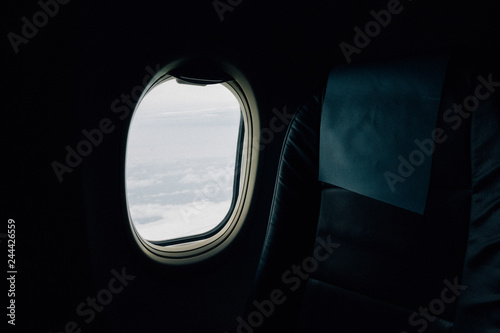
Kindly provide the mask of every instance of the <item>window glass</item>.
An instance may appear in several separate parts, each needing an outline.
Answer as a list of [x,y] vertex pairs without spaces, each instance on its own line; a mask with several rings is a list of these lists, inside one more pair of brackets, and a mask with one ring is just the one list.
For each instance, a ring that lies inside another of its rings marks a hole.
[[127,143],[126,160],[126,189],[129,212],[134,226],[142,238],[151,241],[162,241],[203,234],[219,226],[231,209],[235,187],[235,171],[241,116],[238,100],[228,88],[221,84],[202,86],[180,84],[173,80],[169,80],[156,86],[144,96],[136,110],[130,125]]

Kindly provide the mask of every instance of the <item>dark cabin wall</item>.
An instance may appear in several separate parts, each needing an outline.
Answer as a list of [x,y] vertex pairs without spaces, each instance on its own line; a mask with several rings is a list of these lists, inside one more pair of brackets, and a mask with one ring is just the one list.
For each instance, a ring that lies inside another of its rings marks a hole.
[[[83,332],[145,332],[161,330],[171,332],[222,332],[235,324],[248,295],[257,264],[266,228],[279,154],[285,131],[277,133],[274,140],[266,146],[261,157],[256,197],[244,229],[232,246],[214,259],[198,265],[183,267],[164,266],[147,260],[136,248],[130,235],[124,207],[123,178],[123,151],[127,122],[118,120],[110,108],[112,101],[141,83],[147,66],[164,65],[182,55],[195,53],[225,58],[240,69],[252,85],[258,100],[261,124],[269,124],[273,108],[293,110],[322,84],[330,67],[346,63],[338,44],[343,41],[353,44],[354,26],[362,26],[371,19],[370,11],[384,9],[389,1],[273,2],[244,0],[220,21],[211,1],[99,2],[95,1],[73,2],[60,6],[59,12],[25,45],[20,45],[18,54],[14,54],[8,39],[4,39],[6,50],[6,127],[7,200],[3,230],[8,218],[15,219],[17,228],[16,259],[18,264],[17,291],[17,328],[37,327],[38,331],[61,332],[69,321],[75,321]],[[359,54],[352,57],[354,62],[407,54],[427,53],[449,48],[489,48],[499,45],[500,40],[494,1],[470,1],[466,3],[415,1],[401,1],[404,8]],[[82,138],[81,130],[95,128],[102,118],[111,118],[116,127],[88,157],[59,183],[51,168],[51,162],[64,160],[66,144],[74,147]],[[111,269],[122,270],[136,278],[87,324],[75,311],[79,304],[106,287],[112,276]],[[20,33],[23,16],[30,17],[41,8],[35,1],[21,3],[8,1],[3,34]]]

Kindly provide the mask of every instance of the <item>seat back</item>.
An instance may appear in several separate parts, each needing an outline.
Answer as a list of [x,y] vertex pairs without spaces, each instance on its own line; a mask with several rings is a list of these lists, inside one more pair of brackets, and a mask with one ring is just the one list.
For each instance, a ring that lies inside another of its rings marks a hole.
[[[476,62],[466,54],[449,58],[442,75],[442,86],[434,117],[433,130],[427,134],[434,142],[431,154],[426,153],[426,145],[415,144],[414,151],[420,149],[425,158],[430,160],[427,176],[419,176],[419,182],[427,182],[423,211],[399,204],[397,199],[390,203],[371,195],[319,180],[320,161],[326,158],[323,154],[335,154],[340,150],[367,150],[366,145],[340,140],[333,152],[320,148],[326,130],[322,123],[329,91],[315,95],[300,108],[290,124],[282,151],[269,225],[256,280],[255,290],[239,331],[290,332],[478,332],[500,332],[500,110],[500,72],[487,62]],[[362,152],[356,161],[372,171],[379,165],[371,158],[363,161]],[[401,91],[397,90],[374,99],[397,100]],[[359,75],[359,67],[344,68],[344,75]],[[343,172],[343,177],[357,177],[364,172],[361,167],[351,174]],[[418,106],[399,112],[429,112],[425,108]],[[384,136],[391,138],[398,137],[386,126]],[[361,126],[377,126],[377,119],[371,119]],[[367,91],[381,82],[366,81]],[[403,203],[412,198],[412,192],[407,190]],[[406,139],[429,142],[408,134]],[[419,71],[414,72],[401,80],[411,80]],[[412,151],[400,154],[409,161]],[[366,114],[355,106],[351,113]],[[374,62],[365,68],[376,68],[382,65]],[[326,156],[334,168],[335,158]],[[406,187],[403,181],[395,183],[399,187]]]

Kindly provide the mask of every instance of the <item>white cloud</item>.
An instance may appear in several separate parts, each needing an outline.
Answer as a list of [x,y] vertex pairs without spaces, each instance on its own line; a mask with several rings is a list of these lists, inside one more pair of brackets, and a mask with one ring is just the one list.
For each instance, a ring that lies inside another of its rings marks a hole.
[[185,189],[186,190],[178,190],[171,192],[168,193],[162,192],[154,194],[150,194],[144,195],[144,198],[163,198],[169,196],[176,196],[182,194],[186,194],[195,192],[193,190],[189,190]]
[[179,184],[199,184],[208,183],[214,185],[223,186],[228,184],[232,185],[232,183],[234,176],[234,163],[231,163],[232,161],[229,162],[224,169],[215,169],[212,167],[208,167],[198,173],[189,173],[187,174],[179,180]]
[[145,179],[141,179],[139,180],[132,178],[128,178],[127,181],[127,189],[129,190],[133,190],[138,188],[142,188],[162,183],[161,179],[157,176],[153,176],[153,177]]
[[[218,202],[198,201],[190,203],[179,205],[144,204],[140,205],[133,205],[129,208],[132,219],[140,235],[145,239],[154,241],[170,239],[202,233],[210,230],[219,224],[228,212],[231,201]],[[140,224],[140,220],[153,219],[155,221]]]

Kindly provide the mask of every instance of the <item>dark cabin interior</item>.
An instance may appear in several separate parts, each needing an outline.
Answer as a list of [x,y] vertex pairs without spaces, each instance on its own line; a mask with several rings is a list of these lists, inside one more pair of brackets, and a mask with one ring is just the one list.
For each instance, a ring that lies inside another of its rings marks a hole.
[[[7,167],[3,224],[0,233],[7,233],[8,218],[15,220],[16,297],[15,326],[6,324],[12,331],[72,332],[237,332],[238,317],[244,315],[251,297],[268,227],[279,162],[286,131],[276,132],[259,156],[255,189],[248,214],[241,230],[229,246],[209,259],[191,265],[167,265],[150,260],[136,246],[129,226],[124,189],[124,156],[129,120],[114,122],[115,127],[91,153],[59,182],[51,166],[52,161],[65,159],[65,145],[76,145],[82,138],[80,131],[97,127],[103,118],[114,117],[110,107],[113,101],[141,84],[149,68],[160,68],[180,59],[194,57],[221,59],[231,64],[244,76],[254,91],[261,127],[269,123],[276,109],[292,113],[325,86],[330,70],[339,65],[353,65],[408,56],[427,56],[449,51],[467,54],[477,62],[499,69],[500,24],[498,7],[495,1],[302,1],[289,2],[239,0],[115,2],[41,0],[20,3],[11,1],[4,5],[5,89],[7,119],[4,123]],[[373,14],[398,3],[398,10],[387,24],[364,45],[346,55],[339,45],[344,42],[354,45],[355,31],[373,19]],[[118,274],[128,276],[123,291],[113,294],[113,300],[91,315],[79,316],[77,308],[104,288],[113,288],[109,280]],[[22,27],[42,10],[41,3],[55,3],[58,8],[34,31]],[[496,298],[490,299],[498,317],[490,325],[500,325],[500,285],[496,276]],[[345,328],[331,326],[317,332],[351,332]],[[1,247],[6,255],[8,237],[3,237]],[[487,332],[500,332],[500,326],[491,326]],[[496,242],[496,264],[500,256]]]

